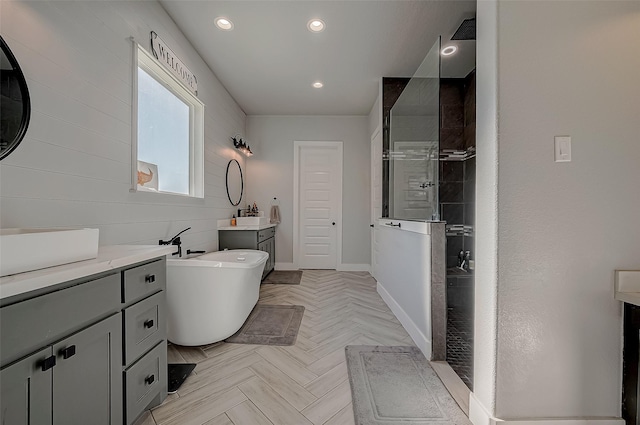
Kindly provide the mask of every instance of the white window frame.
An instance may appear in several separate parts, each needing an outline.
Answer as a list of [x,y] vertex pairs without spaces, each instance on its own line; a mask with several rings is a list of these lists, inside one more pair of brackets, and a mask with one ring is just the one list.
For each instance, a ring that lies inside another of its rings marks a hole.
[[[181,82],[165,67],[135,41],[133,41],[133,51],[132,106],[132,141],[131,146],[132,150],[131,173],[131,192],[149,192],[198,198],[204,198],[204,111],[205,105]],[[182,193],[145,190],[137,185],[138,139],[138,68],[142,69],[189,106],[190,116],[189,129],[189,150],[190,154],[189,187],[189,194]]]

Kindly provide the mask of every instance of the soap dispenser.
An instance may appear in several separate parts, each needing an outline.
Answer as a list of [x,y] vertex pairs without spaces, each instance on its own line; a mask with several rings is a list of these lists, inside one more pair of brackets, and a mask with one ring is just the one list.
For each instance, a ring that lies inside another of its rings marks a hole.
[[237,224],[237,222],[235,214],[232,217],[231,222],[231,226],[236,226]]

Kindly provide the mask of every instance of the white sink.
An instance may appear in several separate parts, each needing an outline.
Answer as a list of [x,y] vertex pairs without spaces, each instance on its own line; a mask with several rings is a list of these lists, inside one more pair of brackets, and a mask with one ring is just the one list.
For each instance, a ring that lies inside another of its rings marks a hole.
[[261,217],[239,217],[235,220],[237,220],[237,225],[239,226],[256,225],[264,225],[269,224],[269,217],[263,217],[265,216]]
[[80,261],[96,258],[98,249],[99,229],[79,229],[75,228],[69,229],[42,229],[9,228],[0,230],[0,276],[4,276]]

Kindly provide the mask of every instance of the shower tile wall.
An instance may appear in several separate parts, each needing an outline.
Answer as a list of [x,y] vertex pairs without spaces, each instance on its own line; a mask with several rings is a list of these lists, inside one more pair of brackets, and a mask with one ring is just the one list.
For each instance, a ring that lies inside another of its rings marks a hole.
[[[473,274],[456,269],[458,252],[467,250],[471,251],[471,258],[475,258],[473,231],[475,223],[475,157],[464,160],[440,160],[440,204],[442,220],[447,221],[447,228],[451,225],[464,226],[465,231],[456,232],[448,231],[447,239],[447,361],[469,388],[473,389],[473,327],[474,279]],[[464,151],[475,146],[475,71],[463,79],[441,79],[440,95],[441,107],[441,149]]]
[[[441,114],[441,138],[440,149],[453,149],[463,151],[475,145],[475,70],[463,79],[442,79],[440,90]],[[440,211],[442,220],[446,221],[448,225],[459,225],[474,226],[475,204],[475,157],[460,161],[440,161]],[[473,251],[474,243],[471,229],[467,236],[447,236],[447,267],[453,267],[457,266],[457,256],[460,250],[470,250],[473,258]]]

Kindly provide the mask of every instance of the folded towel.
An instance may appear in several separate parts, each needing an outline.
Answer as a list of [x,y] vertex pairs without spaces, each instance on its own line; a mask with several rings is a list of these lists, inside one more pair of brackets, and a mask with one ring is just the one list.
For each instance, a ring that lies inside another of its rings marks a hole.
[[273,224],[279,224],[281,221],[279,207],[280,206],[274,205],[272,207],[271,205],[270,216],[270,223]]

